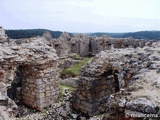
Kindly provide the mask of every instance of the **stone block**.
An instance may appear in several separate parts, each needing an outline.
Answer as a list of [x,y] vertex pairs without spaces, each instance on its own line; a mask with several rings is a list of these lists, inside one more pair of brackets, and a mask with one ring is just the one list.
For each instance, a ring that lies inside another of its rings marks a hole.
[[36,98],[44,98],[45,96],[45,94],[43,93],[36,93]]
[[42,79],[36,79],[35,82],[36,80],[35,84],[38,85],[42,85],[43,83]]
[[35,88],[36,85],[34,84],[29,84],[30,89],[31,88]]
[[47,93],[46,91],[46,96],[51,96],[51,92],[49,90]]
[[45,89],[43,88],[38,88],[40,89],[36,88],[34,91],[38,93],[43,92],[45,92]]
[[31,95],[35,96],[37,94],[33,91],[32,90]]
[[51,89],[50,88],[49,86],[47,87],[46,88],[47,91]]

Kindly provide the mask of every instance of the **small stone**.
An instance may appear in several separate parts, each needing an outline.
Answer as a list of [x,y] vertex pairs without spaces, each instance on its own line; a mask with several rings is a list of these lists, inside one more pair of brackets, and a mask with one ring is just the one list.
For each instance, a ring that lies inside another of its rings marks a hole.
[[160,68],[158,68],[157,71],[157,73],[160,73]]
[[125,107],[126,101],[126,99],[125,98],[121,98],[119,102],[119,107]]

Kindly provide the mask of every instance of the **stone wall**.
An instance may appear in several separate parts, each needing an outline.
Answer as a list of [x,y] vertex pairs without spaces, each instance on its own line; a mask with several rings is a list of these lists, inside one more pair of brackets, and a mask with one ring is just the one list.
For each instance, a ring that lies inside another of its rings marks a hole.
[[65,32],[63,33],[62,34],[59,38],[55,39],[53,39],[53,46],[56,50],[57,55],[61,57],[63,57],[67,56],[71,53],[71,49],[70,36]]
[[75,47],[76,45],[76,51],[73,53],[76,53],[80,55],[81,56],[88,56],[89,50],[89,37],[85,36],[86,35],[78,34],[80,35],[76,35],[71,38],[73,39],[71,40],[76,41]]
[[75,53],[80,55],[81,56],[93,56],[100,52],[100,51],[109,50],[114,47],[115,48],[124,48],[133,47],[131,48],[144,47],[147,41],[143,40],[128,38],[113,38],[105,36],[99,37],[94,37],[88,36],[81,34],[72,35],[74,36],[70,37],[65,31],[59,38],[55,39],[53,39],[53,47],[56,49],[58,56],[62,57],[64,56],[68,56],[72,53]]
[[58,99],[59,91],[59,85],[58,74],[56,70],[56,62],[54,63],[50,63],[41,65],[33,66],[21,66],[23,76],[22,79],[22,99],[23,103],[33,108],[40,110],[44,107],[51,105]]
[[110,96],[110,94],[115,93],[116,88],[112,86],[116,86],[115,80],[113,76],[106,76],[108,77],[97,78],[81,77],[79,81],[78,82],[78,91],[77,89],[76,93],[74,97],[75,97],[75,101],[73,102],[73,106],[76,110],[80,111],[85,114],[91,116],[99,114],[97,113],[105,112],[108,106],[106,103]]
[[0,28],[0,37],[5,37],[6,36],[5,33],[4,29],[1,27]]
[[[58,56],[57,58],[56,50],[52,47],[53,42],[51,36],[46,32],[43,37],[37,37],[25,39],[9,39],[7,42],[4,38],[0,36],[0,50],[1,48],[0,55],[0,82],[2,82],[8,84],[12,84],[11,85],[8,90],[8,94],[10,98],[11,98],[16,101],[14,102],[22,101],[22,102],[30,107],[34,108],[38,110],[42,110],[42,108],[46,107],[55,103],[58,98],[59,90],[59,76],[57,62]],[[9,82],[7,81],[10,80]]]

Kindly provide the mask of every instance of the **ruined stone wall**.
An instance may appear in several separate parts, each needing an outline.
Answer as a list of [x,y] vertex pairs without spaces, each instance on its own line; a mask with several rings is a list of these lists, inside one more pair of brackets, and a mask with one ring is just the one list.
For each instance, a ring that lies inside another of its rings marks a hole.
[[92,38],[92,47],[93,45],[92,50],[92,54],[95,55],[101,51],[107,50],[111,49],[112,40],[111,42],[110,39],[104,36],[102,37],[98,37]]
[[33,108],[40,110],[45,107],[51,105],[56,102],[57,98],[58,100],[59,90],[59,78],[58,74],[56,70],[57,65],[56,62],[54,63],[50,63],[41,65],[33,66],[21,66],[23,76],[22,79],[22,99],[23,103]]
[[108,106],[106,103],[110,96],[110,94],[115,93],[116,88],[112,86],[116,86],[115,80],[113,76],[114,75],[110,75],[110,76],[99,78],[81,77],[79,81],[78,82],[78,89],[74,97],[75,99],[73,103],[73,107],[77,110],[80,111],[85,114],[91,116],[95,115],[102,112],[105,112]]
[[73,35],[71,38],[65,31],[59,38],[55,39],[54,40],[53,45],[54,43],[54,47],[57,51],[58,56],[68,56],[72,53],[76,53],[80,55],[81,56],[93,56],[100,52],[100,51],[109,50],[113,47],[116,48],[126,48],[130,47],[135,48],[140,47],[144,47],[146,42],[145,40],[139,40],[131,38],[113,38],[105,36],[100,37],[96,37],[86,36],[82,34]]
[[0,28],[0,37],[2,38],[6,36],[5,33],[4,29],[1,27]]
[[[47,32],[43,37],[37,37],[26,39],[10,39],[6,42],[4,38],[0,37],[0,64],[1,62],[0,69],[0,82],[2,82],[8,84],[12,84],[11,85],[8,89],[8,96],[12,99],[19,103],[18,101],[20,101],[30,107],[40,110],[45,107],[46,107],[55,103],[58,97],[59,91],[59,74],[57,68],[58,68],[57,64],[57,60],[58,58],[55,50],[52,45],[51,36],[49,36]],[[8,80],[10,80],[10,83],[8,83]]]
[[[6,84],[11,84],[11,87],[9,87],[8,96],[14,100],[18,100],[20,104],[22,103],[28,106],[38,110],[42,110],[43,108],[53,104],[57,101],[59,94],[59,83],[60,85],[59,78],[59,74],[57,68],[57,63],[56,61],[52,61],[49,63],[42,64],[36,65],[28,65],[22,64],[18,66],[17,65],[18,69],[15,69],[16,67],[12,65],[13,66],[5,65],[1,65],[4,67],[1,70],[0,82]],[[7,89],[5,86],[5,91],[7,94]]]
[[4,83],[11,83],[14,79],[15,73],[15,69],[16,67],[12,65],[8,65],[4,64],[6,65],[1,64],[0,69],[0,81],[2,81]]
[[53,46],[56,50],[57,55],[61,57],[63,57],[67,56],[71,53],[71,49],[70,36],[66,33],[65,32],[63,33],[62,34],[59,38],[55,39],[53,39]]
[[89,40],[88,39],[84,40],[85,41],[81,40],[77,41],[77,52],[75,52],[81,56],[88,56],[89,52],[89,46],[88,48],[89,44]]

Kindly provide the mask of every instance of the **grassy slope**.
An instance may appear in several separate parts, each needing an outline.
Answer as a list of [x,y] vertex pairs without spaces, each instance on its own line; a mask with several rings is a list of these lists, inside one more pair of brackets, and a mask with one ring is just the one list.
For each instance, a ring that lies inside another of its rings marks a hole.
[[71,67],[67,69],[63,69],[63,71],[59,74],[63,75],[65,75],[74,76],[72,77],[79,75],[80,73],[81,68],[90,60],[91,60],[91,58],[87,58],[84,60],[80,60],[80,62],[76,64],[71,66]]

